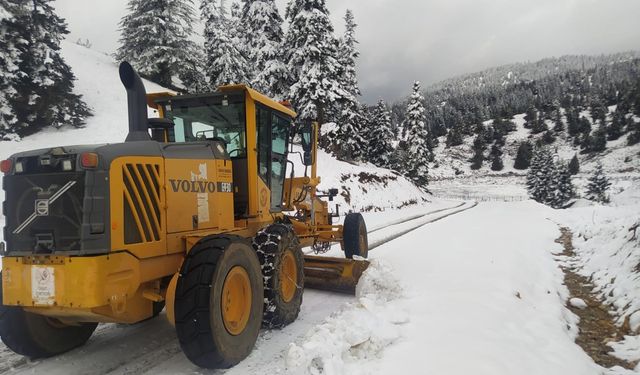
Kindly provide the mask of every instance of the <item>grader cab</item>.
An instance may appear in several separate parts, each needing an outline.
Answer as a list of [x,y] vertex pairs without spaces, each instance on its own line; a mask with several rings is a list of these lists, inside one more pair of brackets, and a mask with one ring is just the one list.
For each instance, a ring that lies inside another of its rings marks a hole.
[[[0,338],[14,352],[35,358],[53,356],[84,344],[100,322],[135,323],[157,316],[165,307],[185,355],[195,364],[212,369],[234,366],[251,352],[261,326],[276,328],[292,323],[299,314],[304,286],[351,292],[368,263],[358,257],[367,258],[367,231],[361,214],[348,214],[343,225],[334,225],[325,198],[334,196],[335,190],[324,196],[317,194],[317,124],[294,125],[294,111],[243,85],[224,86],[214,93],[199,95],[146,94],[141,80],[128,63],[120,64],[120,78],[128,93],[129,132],[124,143],[50,148],[19,153],[2,162],[6,247],[1,243],[3,256],[0,319]],[[331,243],[340,243],[346,255],[345,259],[303,255],[302,248],[327,249]],[[304,176],[297,176],[289,156],[293,141],[299,139]],[[147,105],[157,110],[159,118],[147,119]]]

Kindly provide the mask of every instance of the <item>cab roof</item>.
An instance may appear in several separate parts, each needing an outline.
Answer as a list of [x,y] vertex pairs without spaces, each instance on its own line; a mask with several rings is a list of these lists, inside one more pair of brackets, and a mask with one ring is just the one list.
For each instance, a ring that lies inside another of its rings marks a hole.
[[219,93],[224,93],[231,94],[235,93],[246,92],[251,99],[264,105],[295,118],[298,115],[293,110],[278,102],[260,93],[244,84],[236,84],[232,85],[219,86],[217,92],[192,95],[181,95],[177,96],[173,93],[169,92],[163,92],[147,94],[147,104],[152,108],[157,109],[159,103],[171,98],[176,97],[176,99],[212,96]]

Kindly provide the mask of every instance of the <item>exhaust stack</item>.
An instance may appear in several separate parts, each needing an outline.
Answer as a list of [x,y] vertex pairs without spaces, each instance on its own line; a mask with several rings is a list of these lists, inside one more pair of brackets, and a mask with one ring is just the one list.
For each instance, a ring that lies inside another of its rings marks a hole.
[[129,127],[129,132],[126,138],[125,142],[136,141],[146,141],[150,140],[148,128],[146,93],[144,86],[140,77],[129,63],[125,61],[119,65],[119,73],[121,81],[127,91]]

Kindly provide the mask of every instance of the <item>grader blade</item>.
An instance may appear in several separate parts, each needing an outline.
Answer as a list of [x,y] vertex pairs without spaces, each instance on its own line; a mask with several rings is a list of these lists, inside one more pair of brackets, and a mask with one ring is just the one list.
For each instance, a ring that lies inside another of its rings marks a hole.
[[341,258],[327,257],[306,255],[304,267],[305,283],[305,287],[351,294],[355,294],[356,286],[360,278],[369,265],[369,262],[365,260],[357,260]]

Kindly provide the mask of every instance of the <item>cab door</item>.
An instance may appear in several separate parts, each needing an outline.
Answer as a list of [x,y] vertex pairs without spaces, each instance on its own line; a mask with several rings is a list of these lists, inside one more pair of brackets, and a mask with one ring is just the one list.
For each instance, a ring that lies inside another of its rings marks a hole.
[[288,141],[289,137],[289,133],[292,126],[290,118],[264,106],[258,105],[256,113],[257,117],[258,147],[258,173],[262,181],[269,189],[270,212],[281,212],[283,203],[283,187],[286,174]]

